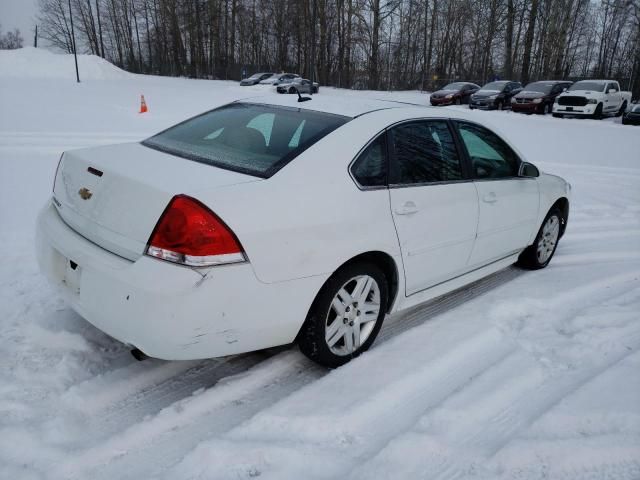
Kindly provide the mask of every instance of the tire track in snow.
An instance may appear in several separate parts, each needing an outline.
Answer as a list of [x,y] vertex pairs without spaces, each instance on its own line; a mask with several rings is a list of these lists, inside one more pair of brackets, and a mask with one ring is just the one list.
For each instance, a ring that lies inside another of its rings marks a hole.
[[[65,398],[66,402],[81,411],[87,422],[87,428],[103,437],[111,435],[152,415],[156,414],[165,408],[190,396],[198,390],[210,388],[223,379],[246,371],[274,355],[276,350],[271,350],[207,361],[179,362],[170,362],[164,363],[150,370],[139,370],[145,364],[134,364],[123,368],[111,375],[107,375],[98,382],[90,381],[90,385],[82,385],[72,388]],[[123,378],[111,384],[111,377],[121,377],[133,373],[133,378]]]
[[[202,435],[186,434],[178,450],[171,439],[163,442],[165,450],[173,453],[164,456],[157,453],[153,438],[146,438],[140,442],[133,441],[135,429],[163,416],[162,408],[168,411],[172,405],[187,412],[191,407],[189,397],[196,390],[218,383],[204,392],[214,398],[220,385],[226,378],[224,374],[211,377],[207,376],[218,366],[203,367],[197,365],[190,370],[198,370],[195,383],[175,376],[159,382],[143,378],[132,381],[133,391],[127,391],[127,369],[138,370],[138,363],[115,372],[108,372],[102,376],[122,378],[122,386],[115,389],[118,393],[114,395],[107,393],[113,386],[103,378],[86,382],[70,389],[67,400],[73,406],[86,393],[97,400],[93,407],[89,406],[78,409],[94,416],[89,426],[101,425],[102,433],[108,432],[113,435],[103,442],[103,446],[70,455],[70,462],[88,470],[107,464],[111,461],[126,461],[122,456],[122,450],[114,447],[120,442],[129,446],[127,450],[132,469],[139,455],[151,455],[155,460],[144,464],[164,465],[170,458],[177,462],[187,452],[209,436],[225,431],[216,432],[211,428],[205,429]],[[511,267],[412,310],[385,324],[377,343],[381,343],[434,317],[488,292],[523,274],[522,270]],[[305,359],[296,376],[278,382],[270,397],[252,402],[254,408],[242,414],[234,413],[232,406],[224,424],[218,423],[219,428],[230,429],[264,408],[292,393],[302,386],[328,373]],[[188,431],[185,424],[191,424],[191,429],[214,424],[212,417],[217,418],[220,412],[212,411],[201,416],[183,416],[184,425],[177,429],[169,423],[163,428],[157,427],[152,434],[159,438],[178,436],[175,430]],[[261,374],[261,364],[255,357],[269,355],[263,351],[245,355],[248,363],[255,361],[255,366],[245,374],[252,378]],[[302,358],[300,354],[296,351],[279,354],[273,361],[279,360],[280,356]],[[159,377],[169,373],[167,366],[154,373]],[[237,370],[227,372],[227,375],[239,374],[244,369],[239,365]],[[238,397],[229,403],[233,405],[245,403]],[[149,418],[149,405],[153,406],[150,414],[160,411],[156,416]],[[492,358],[501,357],[500,352],[492,351]],[[236,357],[232,357],[225,362],[234,362]],[[118,432],[125,428],[125,436]],[[153,453],[148,449],[154,444]],[[142,370],[139,375],[145,376]]]
[[[55,478],[95,478],[99,475],[109,476],[103,470],[106,465],[127,455],[133,469],[139,463],[139,454],[146,448],[152,449],[154,461],[150,463],[142,462],[145,469],[152,465],[158,465],[176,457],[171,453],[176,449],[188,448],[189,440],[197,428],[203,428],[207,435],[215,432],[216,426],[223,429],[229,428],[265,406],[264,401],[272,402],[281,395],[285,395],[323,374],[322,370],[297,352],[285,352],[269,360],[261,362],[251,369],[219,383],[216,387],[181,400],[164,409],[154,416],[131,425],[123,431],[115,434],[104,441],[67,458],[64,462],[53,469]],[[185,444],[175,443],[175,433],[183,431],[188,426]],[[160,443],[166,441],[164,455],[157,456],[156,444]],[[242,405],[248,406],[248,411],[241,415],[234,413]],[[117,466],[119,472],[130,470]],[[265,395],[264,391],[269,391],[271,395]]]
[[[527,376],[527,372],[516,368],[511,373],[511,378],[503,375],[499,392],[490,391],[483,396],[477,396],[473,388],[459,389],[453,395],[465,397],[464,403],[482,415],[469,414],[465,421],[458,421],[459,428],[452,432],[448,431],[447,442],[452,452],[443,459],[442,452],[438,452],[424,464],[429,466],[430,478],[437,480],[450,480],[463,477],[471,467],[463,462],[464,452],[473,452],[475,461],[488,459],[494,456],[516,436],[559,402],[625,359],[640,350],[640,332],[635,332],[631,335],[621,336],[620,341],[624,346],[606,356],[598,365],[577,368],[573,371],[554,374],[544,382],[537,374]],[[557,319],[574,316],[607,300],[621,297],[637,288],[638,272],[632,271],[606,279],[596,280],[567,292],[559,293],[550,303],[552,308],[566,303],[582,305],[579,309],[568,311]],[[386,454],[399,437],[391,432],[379,430],[368,433],[371,438],[387,438],[388,442],[381,449],[361,456],[362,463],[371,461],[373,465],[384,464]],[[352,478],[366,478],[356,468],[351,473]],[[481,381],[486,374],[473,378],[474,383]],[[425,421],[428,416],[426,412],[421,419]],[[509,395],[503,395],[500,391],[507,391]]]

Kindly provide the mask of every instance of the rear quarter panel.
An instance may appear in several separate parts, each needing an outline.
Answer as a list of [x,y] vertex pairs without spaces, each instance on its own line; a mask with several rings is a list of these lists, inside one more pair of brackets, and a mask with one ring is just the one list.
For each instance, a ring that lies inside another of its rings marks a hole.
[[386,189],[364,191],[359,189],[349,175],[348,168],[351,162],[365,144],[381,131],[389,120],[379,115],[371,114],[351,121],[318,142],[269,179],[247,185],[239,185],[195,193],[197,197],[211,207],[234,231],[242,244],[258,278],[263,282],[271,283],[318,275],[328,275],[355,256],[370,251],[382,251],[395,259],[398,271],[402,269],[397,238],[389,204],[389,195]]

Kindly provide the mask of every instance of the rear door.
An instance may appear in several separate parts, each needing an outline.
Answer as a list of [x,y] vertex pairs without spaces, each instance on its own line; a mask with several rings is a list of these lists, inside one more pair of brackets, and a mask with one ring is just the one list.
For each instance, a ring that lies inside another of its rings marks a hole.
[[456,122],[461,141],[467,153],[479,201],[479,218],[476,241],[469,262],[470,267],[480,266],[508,256],[525,248],[536,226],[539,204],[538,179],[518,177],[518,170],[521,162],[514,151],[501,139],[491,131],[479,125],[461,121]]
[[464,172],[462,163],[457,151],[451,126],[446,120],[424,120],[407,122],[396,126],[389,130],[390,162],[390,203],[402,253],[407,296],[465,272],[474,243],[478,218],[478,202],[475,187]]

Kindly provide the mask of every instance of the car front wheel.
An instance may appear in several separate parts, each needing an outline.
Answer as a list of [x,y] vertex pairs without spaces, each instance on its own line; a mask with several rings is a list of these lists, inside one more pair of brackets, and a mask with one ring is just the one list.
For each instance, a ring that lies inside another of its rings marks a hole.
[[521,254],[517,263],[521,267],[534,270],[546,267],[549,263],[555,252],[565,220],[563,219],[563,215],[560,209],[554,207],[549,212],[545,218],[533,244],[526,248]]
[[300,350],[308,357],[319,364],[333,368],[343,365],[369,348],[380,330],[385,316],[388,299],[388,286],[384,273],[374,264],[363,262],[348,265],[338,270],[325,284],[314,301],[297,339]]

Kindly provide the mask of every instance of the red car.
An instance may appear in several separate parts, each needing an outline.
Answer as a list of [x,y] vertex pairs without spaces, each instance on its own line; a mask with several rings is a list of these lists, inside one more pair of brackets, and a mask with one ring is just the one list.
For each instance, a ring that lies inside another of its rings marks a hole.
[[537,81],[529,84],[520,92],[511,99],[511,107],[514,112],[547,114],[551,113],[555,99],[557,96],[571,86],[572,82],[568,81]]
[[436,106],[469,103],[470,94],[471,95],[479,90],[481,86],[468,82],[456,82],[447,85],[438,91],[434,92],[430,95],[430,102],[432,106]]

